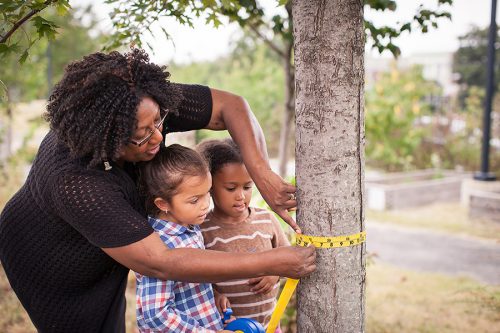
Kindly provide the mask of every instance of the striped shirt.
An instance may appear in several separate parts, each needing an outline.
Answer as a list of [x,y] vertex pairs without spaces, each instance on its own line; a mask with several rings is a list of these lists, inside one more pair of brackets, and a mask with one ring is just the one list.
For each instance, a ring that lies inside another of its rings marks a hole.
[[[215,305],[212,287],[210,283],[190,283],[158,279],[136,273],[137,286],[136,291],[136,312],[139,331],[147,333],[154,332],[172,332],[179,333],[190,332],[211,333],[223,329],[220,315]],[[193,226],[189,228],[170,222],[149,217],[149,222],[165,244],[170,248],[197,248],[204,249],[203,239],[199,226]]]
[[[266,210],[258,208],[250,208],[250,215],[244,222],[237,224],[229,224],[215,219],[210,212],[201,228],[207,249],[229,252],[259,252],[282,246],[287,246],[289,243],[279,223],[272,213]],[[214,284],[215,288],[229,299],[233,313],[237,317],[243,317],[257,320],[266,327],[274,309],[279,288],[279,282],[275,286],[273,291],[268,294],[255,294],[250,290],[251,286],[248,285],[248,279],[221,282]]]

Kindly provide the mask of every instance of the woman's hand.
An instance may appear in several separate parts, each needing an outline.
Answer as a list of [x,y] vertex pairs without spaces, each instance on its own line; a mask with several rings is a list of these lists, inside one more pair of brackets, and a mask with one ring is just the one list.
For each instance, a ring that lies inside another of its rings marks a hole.
[[273,270],[272,274],[292,278],[300,278],[311,274],[316,268],[315,262],[316,256],[316,252],[313,246],[308,247],[290,246],[285,247],[279,247],[267,252],[272,254]]
[[279,276],[265,276],[263,277],[253,278],[249,280],[248,284],[251,286],[250,290],[256,294],[267,294],[271,292],[274,288],[274,287],[279,280]]
[[288,224],[292,227],[295,232],[301,233],[301,229],[290,215],[289,211],[293,209],[298,205],[295,196],[296,188],[293,184],[288,183],[270,169],[267,170],[261,171],[259,175],[253,179],[259,190],[262,196],[274,212],[275,212]]

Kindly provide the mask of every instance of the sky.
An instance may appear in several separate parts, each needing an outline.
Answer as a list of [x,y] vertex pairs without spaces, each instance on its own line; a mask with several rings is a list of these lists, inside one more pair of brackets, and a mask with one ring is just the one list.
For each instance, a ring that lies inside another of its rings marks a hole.
[[[164,38],[159,26],[153,27],[154,37],[145,38],[153,45],[154,52],[149,52],[153,61],[163,64],[175,63],[186,63],[209,60],[213,60],[230,52],[231,42],[237,39],[240,34],[238,24],[225,24],[217,29],[205,24],[203,19],[196,20],[193,28],[183,26],[171,19],[164,19],[159,23],[172,35],[172,41]],[[426,34],[415,32],[410,34],[406,33],[399,38],[396,43],[401,49],[403,57],[420,53],[443,52],[453,52],[459,47],[458,37],[467,32],[472,25],[483,27],[489,26],[491,11],[491,0],[455,0],[449,11],[452,16],[452,20],[442,19],[439,23],[439,27]],[[372,20],[376,24],[393,24],[399,20],[409,20],[415,13],[420,3],[426,7],[433,8],[438,0],[400,0],[396,2],[398,7],[394,13],[383,12],[365,11],[365,18]],[[111,29],[111,23],[107,17],[108,7],[98,0],[83,0],[78,3],[94,3],[96,13],[101,17],[101,26],[105,29]],[[278,1],[266,1],[266,10],[275,11],[274,5]],[[390,57],[389,52],[380,55],[376,52],[368,50],[373,57]],[[497,17],[500,10],[497,9]]]
[[[425,34],[414,32],[405,34],[399,38],[398,45],[401,49],[403,56],[421,53],[436,52],[453,52],[457,50],[459,46],[458,37],[465,34],[473,25],[483,28],[489,26],[491,18],[491,0],[454,0],[452,6],[448,7],[451,14],[451,20],[444,19],[439,21],[439,25],[437,29],[432,29],[429,33]],[[370,12],[365,14],[365,18],[372,18],[376,22],[386,22],[390,24],[400,19],[408,19],[412,17],[421,3],[431,8],[436,4],[436,0],[413,1],[403,0],[398,2],[398,10],[394,13],[390,13],[382,14]],[[498,21],[500,11],[497,6],[496,16]]]

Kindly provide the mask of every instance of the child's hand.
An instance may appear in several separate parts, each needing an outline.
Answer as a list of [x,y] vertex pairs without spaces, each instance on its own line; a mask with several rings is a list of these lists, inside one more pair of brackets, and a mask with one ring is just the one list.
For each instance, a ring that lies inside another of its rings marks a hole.
[[231,307],[228,299],[225,295],[215,291],[214,289],[214,293],[215,303],[218,310],[221,315],[226,311],[226,309]]
[[229,319],[225,320],[224,324],[223,322],[224,328],[228,325],[228,324],[237,319],[235,316],[231,316]]
[[272,291],[275,285],[279,280],[279,276],[265,276],[263,277],[253,278],[249,280],[248,284],[252,287],[251,288],[250,290],[256,294],[266,294]]

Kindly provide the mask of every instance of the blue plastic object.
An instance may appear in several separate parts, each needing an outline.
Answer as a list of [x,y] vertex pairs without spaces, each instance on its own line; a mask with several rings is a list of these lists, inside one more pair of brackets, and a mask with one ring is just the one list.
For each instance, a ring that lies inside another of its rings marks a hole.
[[226,321],[229,320],[233,313],[232,309],[231,308],[227,308],[225,312],[223,314],[223,323],[225,324]]
[[[258,322],[254,320],[246,318],[238,318],[228,324],[225,328],[225,330],[229,330],[234,332],[251,333],[265,333],[263,326]],[[224,314],[223,322],[229,320],[233,312],[231,308],[227,308]]]

